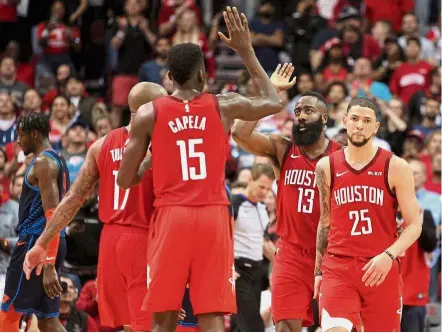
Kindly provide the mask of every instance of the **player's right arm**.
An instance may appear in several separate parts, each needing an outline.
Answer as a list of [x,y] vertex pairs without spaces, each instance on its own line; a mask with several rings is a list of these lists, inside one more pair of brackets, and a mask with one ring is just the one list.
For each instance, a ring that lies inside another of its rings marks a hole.
[[222,94],[217,96],[223,120],[229,130],[235,119],[254,121],[279,112],[283,107],[282,101],[267,75],[265,71],[260,64],[254,52],[251,42],[251,38],[247,20],[244,14],[240,16],[236,8],[231,9],[227,7],[223,14],[229,34],[229,39],[219,31],[219,34],[224,43],[237,52],[243,60],[246,67],[259,93],[259,97],[248,98],[235,93]]
[[146,155],[152,135],[155,121],[152,101],[141,106],[136,113],[135,118],[131,126],[131,134],[130,139],[125,149],[118,174],[117,179],[117,185],[124,190],[130,188],[133,183],[136,183],[140,167]]
[[42,264],[46,259],[46,250],[49,244],[54,237],[59,235],[60,231],[71,222],[79,210],[99,179],[99,173],[96,160],[104,139],[104,137],[94,143],[89,149],[85,160],[76,179],[71,188],[58,205],[53,214],[50,223],[47,223],[45,229],[42,234],[37,240],[34,246],[26,255],[24,266],[24,270],[26,274],[26,278],[29,279],[32,271],[37,265],[37,276],[41,273]]
[[315,268],[314,271],[315,279],[314,298],[317,298],[322,277],[322,263],[328,244],[328,237],[330,229],[330,181],[331,177],[330,170],[330,162],[329,157],[324,157],[317,162],[315,173],[316,181],[320,196],[320,218],[317,231]]

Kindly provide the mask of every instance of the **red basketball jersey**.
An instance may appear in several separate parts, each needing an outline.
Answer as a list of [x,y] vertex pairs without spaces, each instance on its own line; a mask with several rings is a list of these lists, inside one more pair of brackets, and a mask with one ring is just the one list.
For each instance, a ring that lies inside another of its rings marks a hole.
[[214,205],[229,205],[225,188],[226,143],[228,139],[221,120],[218,103],[216,96],[209,94],[202,94],[187,103],[172,96],[168,96],[156,99],[153,103],[155,115],[155,127],[152,140],[152,165],[154,182],[155,202],[155,207],[175,205],[191,206]]
[[114,130],[108,133],[102,146],[97,161],[100,176],[99,185],[99,216],[101,221],[105,223],[132,226],[142,228],[148,228],[150,219],[153,209],[153,194],[152,171],[148,170],[142,179],[141,183],[126,190],[120,189],[116,183],[118,172],[126,144],[129,138],[129,134],[126,128],[122,127]]
[[323,154],[312,160],[302,152],[299,147],[290,143],[285,154],[283,159],[280,179],[278,181],[277,204],[277,233],[283,240],[314,252],[316,245],[316,233],[320,215],[319,202],[319,193],[316,186],[315,173],[315,168],[319,159],[341,148],[339,144],[333,141],[329,141],[329,144]]
[[355,170],[346,162],[343,149],[330,155],[331,191],[331,222],[328,247],[328,252],[332,254],[355,257],[373,257],[381,253],[395,241],[397,225],[396,219],[397,207],[397,200],[388,183],[388,175],[390,160],[393,155],[390,151],[379,148],[373,159],[362,170]]

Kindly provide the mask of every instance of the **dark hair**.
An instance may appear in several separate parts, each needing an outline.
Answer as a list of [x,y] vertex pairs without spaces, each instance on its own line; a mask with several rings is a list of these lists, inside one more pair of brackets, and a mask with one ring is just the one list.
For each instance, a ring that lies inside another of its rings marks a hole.
[[29,133],[33,131],[37,131],[39,133],[44,137],[48,137],[51,130],[49,119],[46,115],[40,113],[32,112],[24,116],[19,120],[17,128],[21,128],[24,132]]
[[64,99],[68,105],[69,106],[71,105],[71,101],[70,100],[67,96],[63,95],[57,95],[53,100],[51,103],[50,108],[50,109],[52,113],[52,108],[55,100],[60,97]]
[[204,61],[204,57],[202,52],[199,46],[192,43],[183,43],[174,46],[169,50],[168,55],[168,67],[170,71],[174,81],[181,85],[185,84],[186,82],[190,80],[195,73],[200,67]]
[[419,23],[419,19],[415,13],[411,11],[406,12],[402,17],[402,20],[407,16],[411,15],[412,16],[415,18],[417,23]]
[[378,120],[378,122],[381,118],[381,114],[380,109],[377,103],[373,100],[366,97],[356,97],[358,98],[353,98],[350,102],[347,109],[347,115],[349,111],[353,106],[357,106],[366,107],[371,109],[375,112],[376,120]]
[[260,163],[256,163],[258,164],[254,164],[251,170],[251,175],[253,180],[257,180],[262,175],[264,175],[273,180],[275,179],[275,175],[272,166],[268,164]]
[[328,96],[333,86],[340,86],[344,91],[345,96],[348,96],[349,93],[346,84],[345,84],[341,81],[332,81],[327,88],[326,93],[327,97]]
[[324,97],[320,93],[313,91],[307,91],[300,96],[300,97],[311,96],[311,97],[315,97],[324,104],[325,109],[327,110],[327,103]]
[[414,36],[410,36],[412,37],[408,37],[406,40],[406,44],[407,46],[411,43],[409,42],[414,42],[420,46],[418,47],[421,47],[421,43],[419,38]]
[[247,187],[247,183],[235,181],[236,182],[233,182],[230,186],[231,189],[240,188],[245,189]]

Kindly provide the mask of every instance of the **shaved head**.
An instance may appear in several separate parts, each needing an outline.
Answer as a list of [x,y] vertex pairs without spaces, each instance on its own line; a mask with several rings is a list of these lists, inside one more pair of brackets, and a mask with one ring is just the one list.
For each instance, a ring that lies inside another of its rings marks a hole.
[[162,97],[168,95],[166,90],[161,86],[155,83],[147,82],[141,82],[133,86],[129,93],[128,98],[128,103],[131,113],[135,113],[141,106],[150,102],[151,102],[157,98]]

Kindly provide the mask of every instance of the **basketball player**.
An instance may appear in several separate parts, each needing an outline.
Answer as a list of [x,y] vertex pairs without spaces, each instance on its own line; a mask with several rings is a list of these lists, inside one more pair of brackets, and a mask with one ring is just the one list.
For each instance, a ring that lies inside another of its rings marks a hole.
[[[258,121],[252,122],[237,121],[233,129],[233,138],[240,146],[254,155],[268,157],[272,162],[278,182],[277,209],[278,216],[277,233],[281,238],[280,244],[273,262],[272,277],[272,314],[275,322],[277,331],[301,331],[302,327],[313,325],[313,311],[312,304],[314,285],[311,277],[314,272],[316,240],[316,231],[319,218],[319,194],[316,188],[314,172],[316,164],[320,158],[340,149],[340,145],[325,138],[325,125],[327,121],[327,105],[321,94],[314,92],[305,92],[296,103],[294,111],[294,122],[292,132],[292,140],[278,134],[265,135],[254,130]],[[270,79],[273,81],[285,80],[275,72]],[[289,72],[294,71],[289,65]]]
[[55,233],[70,222],[81,207],[91,190],[99,179],[99,210],[100,220],[105,224],[101,234],[97,278],[99,311],[102,324],[109,327],[131,326],[131,329],[138,331],[150,331],[150,318],[147,313],[141,310],[142,304],[146,291],[146,263],[149,221],[153,208],[153,196],[152,175],[149,170],[141,177],[145,170],[146,162],[142,167],[139,175],[133,179],[132,186],[141,181],[139,185],[133,187],[129,190],[122,190],[115,184],[125,145],[128,141],[135,112],[141,105],[168,94],[163,87],[152,83],[139,83],[132,88],[128,97],[131,113],[131,123],[126,127],[115,129],[97,141],[90,147],[84,164],[71,190],[55,211],[50,227],[45,230],[28,256],[24,268],[27,276],[40,261],[45,252],[46,245]]
[[26,171],[19,206],[19,221],[18,228],[19,238],[12,253],[10,263],[7,270],[5,288],[0,315],[0,331],[18,331],[20,318],[24,314],[35,314],[38,319],[38,327],[40,331],[50,332],[57,331],[65,331],[59,320],[59,296],[62,291],[58,278],[58,272],[66,253],[65,232],[60,229],[54,236],[53,241],[48,244],[48,249],[42,261],[43,275],[33,274],[24,279],[22,269],[26,254],[35,243],[37,239],[44,229],[46,224],[51,222],[51,217],[57,205],[69,188],[69,176],[64,159],[51,149],[49,139],[50,125],[47,116],[37,113],[31,113],[21,119],[18,124],[18,143],[26,156],[33,153],[35,157],[30,164]]
[[200,327],[202,331],[224,331],[224,313],[236,312],[234,276],[232,233],[228,209],[229,202],[224,188],[227,141],[230,128],[235,119],[256,120],[278,112],[283,108],[282,102],[254,53],[246,17],[234,8],[227,7],[224,15],[230,38],[220,33],[221,39],[241,56],[253,80],[260,89],[260,96],[250,99],[234,93],[216,96],[202,92],[205,81],[204,57],[198,45],[187,43],[176,45],[169,51],[168,60],[169,76],[174,85],[174,93],[170,96],[158,99],[141,107],[136,116],[131,137],[126,149],[116,183],[123,188],[129,187],[146,153],[149,143],[152,142],[152,164],[156,209],[153,217],[148,256],[147,276],[148,288],[144,306],[153,312],[152,331],[174,331],[185,287],[189,282],[191,302]]
[[[389,332],[400,331],[400,324],[402,309],[401,287],[402,283],[396,258],[411,246],[421,234],[421,221],[417,200],[415,195],[413,174],[407,162],[387,151],[376,146],[372,140],[379,127],[380,108],[368,98],[357,98],[350,101],[344,121],[348,138],[348,147],[321,159],[316,166],[316,178],[320,194],[321,215],[317,235],[317,252],[315,270],[315,297],[319,293],[321,324],[323,331],[350,331],[354,328],[362,328],[369,332],[385,331]],[[398,239],[396,235],[396,216],[398,203],[407,226]]]

